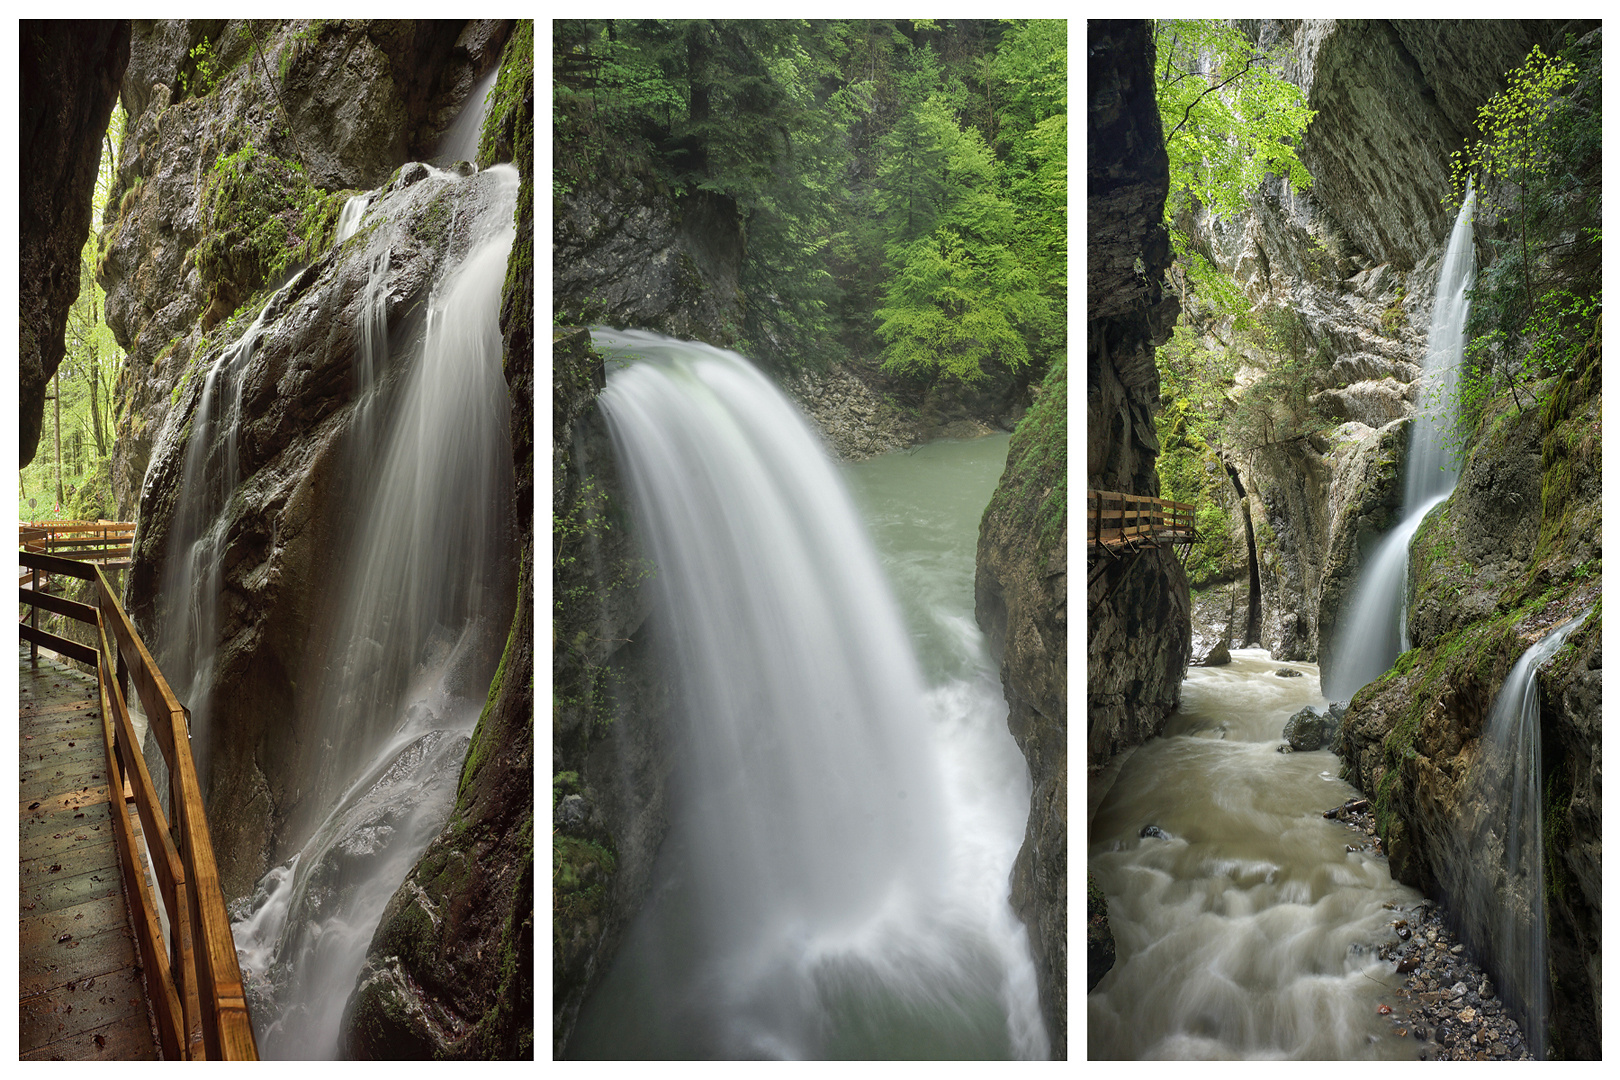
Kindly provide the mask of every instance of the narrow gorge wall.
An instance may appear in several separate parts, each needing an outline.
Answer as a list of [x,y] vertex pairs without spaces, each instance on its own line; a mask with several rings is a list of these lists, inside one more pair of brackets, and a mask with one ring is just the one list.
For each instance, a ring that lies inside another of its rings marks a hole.
[[1040,999],[1054,1059],[1067,1059],[1067,645],[1067,360],[1057,359],[1010,443],[1007,466],[981,521],[976,559],[975,617],[999,663],[1003,690],[1009,706],[1008,725],[1028,764],[1033,789],[1024,841],[1011,874],[1011,905],[1027,927],[1037,969]]
[[[1299,315],[1310,350],[1322,354],[1330,373],[1313,400],[1339,426],[1318,437],[1249,451],[1235,462],[1251,500],[1261,567],[1264,646],[1280,659],[1318,660],[1331,671],[1333,633],[1362,559],[1394,520],[1405,440],[1395,429],[1415,408],[1434,287],[1455,210],[1446,205],[1449,157],[1474,130],[1478,107],[1506,84],[1502,73],[1521,64],[1533,43],[1554,52],[1567,32],[1584,33],[1592,24],[1546,20],[1255,20],[1238,24],[1256,42],[1289,50],[1283,76],[1301,88],[1316,115],[1298,150],[1315,183],[1306,193],[1294,193],[1279,179],[1269,178],[1239,219],[1219,222],[1202,213],[1185,221],[1197,245],[1240,285],[1252,304],[1281,306]],[[1206,319],[1197,323],[1211,345],[1232,342],[1230,327]]]
[[[1088,22],[1087,257],[1087,488],[1154,496],[1160,492],[1154,465],[1159,448],[1153,422],[1160,392],[1154,349],[1168,339],[1179,308],[1162,284],[1171,256],[1162,214],[1170,177],[1152,81],[1154,50],[1146,22]],[[1191,647],[1190,605],[1187,579],[1174,553],[1168,548],[1088,560],[1087,603],[1088,714],[1087,775],[1092,778],[1116,755],[1158,733],[1177,702]]]
[[[1294,310],[1329,374],[1313,399],[1337,426],[1319,434],[1253,450],[1235,463],[1253,513],[1263,594],[1262,644],[1280,659],[1320,660],[1325,677],[1334,668],[1334,638],[1363,561],[1394,523],[1400,506],[1409,417],[1415,407],[1435,283],[1455,209],[1446,205],[1448,156],[1473,132],[1478,110],[1535,44],[1550,53],[1597,27],[1589,22],[1308,20],[1242,22],[1251,39],[1292,49],[1286,72],[1318,114],[1298,150],[1316,182],[1301,195],[1269,179],[1238,220],[1188,219],[1196,241],[1253,301]],[[1413,542],[1408,627],[1414,647],[1389,674],[1362,690],[1349,709],[1341,750],[1350,780],[1374,797],[1394,876],[1444,899],[1441,859],[1465,808],[1462,783],[1479,755],[1483,722],[1509,668],[1531,642],[1598,599],[1601,580],[1600,519],[1601,373],[1595,343],[1566,377],[1490,404],[1453,493]],[[1600,1055],[1600,765],[1601,603],[1597,611],[1544,668],[1541,693],[1555,1053],[1574,1058]],[[1481,257],[1505,226],[1483,214],[1474,229]],[[1197,326],[1211,346],[1231,341],[1229,328],[1205,317]]]
[[[241,477],[223,515],[220,635],[203,786],[227,901],[249,896],[265,870],[296,852],[322,810],[303,788],[307,767],[328,752],[297,719],[311,715],[342,590],[332,588],[356,515],[361,384],[356,371],[374,265],[387,249],[379,322],[396,361],[419,343],[438,271],[470,249],[476,214],[511,177],[446,161],[442,174],[427,167],[449,125],[506,56],[481,162],[509,160],[533,145],[532,27],[524,50],[510,20],[441,22],[137,20],[122,95],[129,117],[102,233],[99,271],[111,328],[127,355],[118,379],[113,484],[120,510],[140,522],[126,603],[152,641],[188,447],[210,367],[249,332],[259,337],[240,374],[241,421],[232,429]],[[398,920],[378,930],[371,985],[402,990],[347,1048],[352,1055],[532,1056],[532,634],[532,535],[511,534],[506,550],[514,591],[489,637],[499,653],[506,613],[517,610],[500,673],[468,754],[450,827],[390,907]],[[515,488],[499,493],[514,520],[532,521],[532,241],[514,243],[501,309]],[[374,187],[371,219],[342,245],[334,246],[338,216],[349,197]],[[532,232],[532,176],[519,181],[519,233]],[[397,385],[403,363],[378,372],[380,385]]]
[[1457,822],[1475,812],[1465,801],[1465,779],[1479,755],[1486,717],[1507,673],[1529,645],[1589,606],[1597,609],[1542,669],[1540,688],[1548,926],[1553,999],[1553,1047],[1562,1056],[1587,1058],[1601,1055],[1601,514],[1601,360],[1595,340],[1578,370],[1544,391],[1545,405],[1520,408],[1505,394],[1488,413],[1450,501],[1424,524],[1413,541],[1409,627],[1414,646],[1389,673],[1357,694],[1346,717],[1342,751],[1350,780],[1374,797],[1394,876],[1443,898],[1449,886],[1443,868]]
[[92,198],[104,137],[130,55],[130,21],[79,22],[23,20],[19,25],[20,62],[19,199],[19,402],[20,466],[32,462],[42,428],[46,388],[64,357],[67,314],[80,290],[80,254],[91,227]]
[[349,1058],[526,1059],[534,1058],[534,632],[534,289],[533,194],[534,80],[532,23],[522,22],[515,29],[504,50],[478,155],[480,168],[511,160],[521,175],[514,240],[502,296],[503,369],[511,398],[515,544],[520,566],[516,606],[501,663],[469,746],[449,821],[391,899],[376,930],[358,984],[344,1010],[345,1048]]

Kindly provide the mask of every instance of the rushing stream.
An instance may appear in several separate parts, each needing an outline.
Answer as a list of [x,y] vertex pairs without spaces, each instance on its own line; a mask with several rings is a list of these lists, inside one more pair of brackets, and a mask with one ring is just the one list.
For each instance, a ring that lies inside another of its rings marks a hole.
[[637,525],[656,563],[661,619],[655,626],[675,667],[680,714],[669,833],[654,870],[653,888],[602,985],[583,1006],[571,1049],[582,1058],[753,1058],[1042,1057],[1046,1053],[1026,935],[1006,903],[1008,875],[1022,835],[1030,788],[1024,764],[1005,728],[1005,703],[971,611],[977,522],[1004,464],[1006,439],[923,448],[838,471],[807,422],[761,374],[734,353],[637,332],[598,332],[598,345],[644,359],[613,366],[602,402],[633,497]]
[[[1087,863],[1109,901],[1109,917],[1118,952],[1115,966],[1087,998],[1089,1056],[1102,1058],[1415,1058],[1414,1040],[1393,1038],[1377,1007],[1402,981],[1376,954],[1379,943],[1393,939],[1391,906],[1415,904],[1420,894],[1392,880],[1386,860],[1359,849],[1366,838],[1321,814],[1357,793],[1338,777],[1340,762],[1331,751],[1278,753],[1285,721],[1306,705],[1323,706],[1315,665],[1274,662],[1263,649],[1233,650],[1230,666],[1191,669],[1183,685],[1181,709],[1169,719],[1166,730],[1126,758],[1091,822]],[[1301,677],[1278,676],[1279,669],[1298,671]]]

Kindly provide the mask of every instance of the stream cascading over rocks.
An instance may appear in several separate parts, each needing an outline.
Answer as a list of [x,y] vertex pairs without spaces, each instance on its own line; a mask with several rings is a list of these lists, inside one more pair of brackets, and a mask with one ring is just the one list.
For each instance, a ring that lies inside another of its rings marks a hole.
[[1045,1056],[1048,1051],[1025,932],[1006,903],[1007,876],[1020,841],[1028,779],[1004,726],[999,734],[1026,787],[1009,795],[1012,814],[997,814],[964,793],[963,772],[990,770],[989,762],[953,760],[899,610],[850,497],[814,431],[779,390],[737,353],[638,331],[596,331],[594,340],[609,359],[609,384],[599,399],[633,503],[633,521],[654,565],[655,630],[673,668],[678,720],[670,831],[654,871],[653,891],[601,989],[582,1013],[574,1052],[595,1057],[740,1057]]
[[1332,751],[1277,752],[1287,719],[1303,708],[1323,706],[1314,665],[1291,662],[1282,670],[1264,649],[1233,649],[1229,666],[1191,669],[1164,732],[1126,757],[1091,821],[1087,863],[1105,894],[1119,960],[1086,998],[1088,1051],[1091,1058],[1413,1058],[1419,1050],[1414,1040],[1397,1037],[1376,1010],[1401,982],[1377,953],[1379,944],[1394,940],[1393,911],[1416,905],[1420,895],[1390,878],[1388,864],[1343,823],[1324,819],[1321,809],[1356,797]]
[[[344,491],[357,510],[355,531],[324,572],[327,590],[340,599],[339,613],[308,677],[315,685],[316,715],[304,722],[319,746],[298,778],[297,807],[278,843],[302,847],[264,877],[249,902],[233,905],[233,927],[263,1057],[330,1057],[336,1055],[343,1011],[383,908],[425,846],[441,828],[505,638],[512,610],[510,405],[501,365],[500,299],[513,237],[519,174],[507,164],[466,177],[424,166],[414,199],[453,194],[447,235],[458,235],[464,254],[440,261],[420,333],[403,335],[404,352],[391,359],[385,301],[393,239],[387,220],[370,232],[370,274],[355,359],[355,413],[348,437]],[[162,620],[165,658],[190,689],[194,741],[202,748],[227,734],[210,731],[207,710],[221,597],[219,567],[229,496],[238,481],[233,447],[241,393],[232,381],[248,363],[261,325],[280,316],[277,294],[251,329],[213,365],[198,407],[165,571],[166,595],[185,599]],[[350,200],[339,227],[339,242],[350,243],[387,205],[380,192]]]
[[1410,542],[1427,515],[1450,495],[1459,478],[1460,450],[1451,434],[1465,341],[1464,334],[1475,265],[1472,224],[1475,199],[1471,178],[1450,237],[1436,286],[1425,360],[1425,386],[1418,413],[1413,418],[1405,469],[1401,522],[1375,547],[1359,575],[1347,617],[1340,625],[1325,688],[1328,699],[1347,702],[1362,686],[1383,674],[1410,645],[1406,628],[1406,593]]
[[1495,697],[1480,740],[1479,751],[1464,782],[1460,816],[1452,827],[1442,871],[1451,909],[1465,939],[1480,951],[1497,980],[1504,999],[1521,1017],[1533,1056],[1545,1057],[1550,999],[1544,888],[1543,806],[1538,669],[1584,623],[1587,611],[1555,628],[1521,655]]

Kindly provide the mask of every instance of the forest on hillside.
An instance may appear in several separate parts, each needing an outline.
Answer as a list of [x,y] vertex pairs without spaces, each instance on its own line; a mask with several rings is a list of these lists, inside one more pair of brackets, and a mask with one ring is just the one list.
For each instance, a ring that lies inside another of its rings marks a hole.
[[[747,244],[742,270],[743,318],[735,336],[741,350],[784,368],[815,368],[844,355],[880,359],[886,370],[928,381],[947,373],[969,382],[1000,370],[1036,382],[1066,347],[1066,24],[1060,20],[595,20],[558,20],[554,29],[554,197],[602,178],[634,180],[675,197],[705,191],[735,201]],[[585,310],[555,311],[558,323],[596,321],[588,302]]]

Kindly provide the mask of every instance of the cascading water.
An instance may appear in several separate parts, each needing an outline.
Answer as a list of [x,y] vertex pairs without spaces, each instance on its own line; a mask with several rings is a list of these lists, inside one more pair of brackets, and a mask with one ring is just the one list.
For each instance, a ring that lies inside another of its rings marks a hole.
[[1158,736],[1125,757],[1090,823],[1087,864],[1108,899],[1108,915],[1118,952],[1116,964],[1086,998],[1088,1052],[1092,1058],[1415,1058],[1420,1047],[1398,1036],[1376,1010],[1392,1000],[1401,980],[1378,955],[1378,945],[1393,940],[1392,911],[1417,905],[1418,893],[1392,880],[1387,862],[1365,849],[1364,838],[1321,812],[1357,794],[1339,776],[1340,762],[1330,749],[1282,754],[1276,751],[1288,717],[1306,706],[1322,707],[1314,665],[1289,662],[1287,678],[1264,649],[1234,649],[1226,667],[1190,669],[1183,684],[1181,704]]
[[[501,367],[500,296],[513,235],[518,173],[503,164],[467,180],[436,173],[426,182],[479,184],[466,255],[438,281],[428,304],[427,324],[418,353],[398,359],[407,371],[396,383],[366,384],[367,370],[356,371],[360,394],[352,437],[361,458],[375,442],[375,466],[365,475],[360,531],[342,572],[343,614],[328,650],[315,736],[323,750],[303,780],[302,801],[326,813],[297,854],[262,880],[250,910],[235,928],[244,967],[267,997],[255,1010],[262,1054],[268,1057],[333,1056],[344,1007],[385,904],[446,817],[470,734],[480,713],[512,610],[510,571],[505,553],[511,515],[510,408]],[[376,319],[378,276],[387,277],[387,253],[373,260],[365,321]],[[360,365],[387,363],[385,338],[362,335]]]
[[1388,669],[1410,645],[1405,629],[1406,592],[1410,541],[1425,517],[1451,493],[1457,481],[1461,453],[1450,433],[1462,363],[1465,328],[1475,263],[1472,228],[1475,196],[1470,178],[1463,203],[1451,233],[1436,287],[1425,362],[1425,387],[1418,412],[1413,418],[1406,464],[1401,523],[1378,544],[1360,573],[1350,608],[1337,633],[1325,690],[1331,700],[1345,700]]
[[1522,654],[1495,697],[1481,738],[1479,752],[1464,782],[1458,823],[1453,831],[1444,869],[1450,906],[1464,937],[1486,957],[1486,965],[1495,973],[1505,1001],[1521,1015],[1533,1056],[1545,1056],[1550,995],[1543,885],[1542,778],[1537,670],[1583,624],[1588,611],[1556,628]]
[[[1029,781],[1003,728],[998,749],[951,753],[948,731],[964,711],[928,689],[871,544],[818,438],[783,395],[736,353],[639,332],[597,332],[598,347],[640,358],[613,370],[600,400],[631,495],[638,529],[657,566],[658,628],[673,666],[681,718],[670,829],[654,873],[654,890],[604,983],[581,1013],[574,1052],[595,1057],[727,1057],[1044,1056],[1047,1050],[1026,936],[1006,904],[1006,880],[1021,838]],[[996,692],[987,707],[994,726],[1005,722]]]
[[[211,731],[210,703],[219,628],[225,534],[230,519],[223,512],[241,480],[237,444],[241,418],[243,374],[251,362],[266,320],[279,312],[284,290],[276,293],[234,345],[222,351],[210,367],[191,420],[191,434],[186,447],[179,502],[169,530],[160,595],[168,605],[159,612],[158,655],[160,666],[189,709],[193,756],[200,775],[206,776]],[[153,764],[161,767],[162,757],[151,753]],[[168,785],[160,784],[166,798]]]

